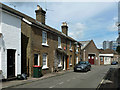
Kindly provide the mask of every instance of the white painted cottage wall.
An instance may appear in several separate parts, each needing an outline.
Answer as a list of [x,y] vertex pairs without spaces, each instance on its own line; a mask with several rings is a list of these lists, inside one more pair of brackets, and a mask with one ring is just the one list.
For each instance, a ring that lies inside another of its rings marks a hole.
[[7,49],[16,49],[16,53],[15,68],[15,74],[17,77],[17,74],[21,74],[21,19],[7,12],[3,11],[2,12],[2,21],[1,26],[2,24],[1,31],[3,35],[3,39],[2,44],[3,42],[2,57],[2,67],[3,75],[6,79],[7,77]]
[[2,42],[0,37],[0,70],[2,70],[1,65],[1,54],[2,44],[1,46]]

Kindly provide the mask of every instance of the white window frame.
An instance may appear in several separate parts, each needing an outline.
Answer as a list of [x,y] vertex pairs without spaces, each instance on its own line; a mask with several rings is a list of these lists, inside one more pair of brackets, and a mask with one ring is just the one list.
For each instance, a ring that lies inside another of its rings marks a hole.
[[58,37],[58,48],[62,49],[60,48],[62,48],[61,45],[61,37]]
[[[39,64],[37,64],[39,67],[40,63],[40,57],[39,59],[40,55],[38,53],[37,56],[38,54],[38,58],[37,61],[38,59],[37,63]],[[34,55],[35,55],[35,54],[34,53]]]
[[62,67],[62,62],[61,64],[62,59],[60,54],[58,54],[58,67]]
[[70,40],[69,50],[72,51],[72,44]]
[[47,63],[48,65],[48,56],[45,52],[42,56],[42,65],[43,63],[44,55],[46,55],[46,65],[43,65],[42,69],[47,69],[48,67]]
[[[44,46],[48,46],[47,41],[47,32],[46,31],[42,31],[42,45]],[[46,42],[43,42],[44,41]]]

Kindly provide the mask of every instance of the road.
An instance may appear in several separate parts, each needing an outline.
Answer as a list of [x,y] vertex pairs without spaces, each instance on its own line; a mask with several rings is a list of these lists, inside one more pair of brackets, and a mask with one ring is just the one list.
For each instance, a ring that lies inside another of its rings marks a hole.
[[46,79],[41,80],[34,82],[18,86],[12,88],[97,88],[97,87],[100,83],[107,72],[110,68],[115,68],[118,66],[114,66],[108,65],[106,66],[92,66],[92,67],[91,71],[87,72],[73,72],[73,71],[65,73],[65,74],[58,76],[53,77]]

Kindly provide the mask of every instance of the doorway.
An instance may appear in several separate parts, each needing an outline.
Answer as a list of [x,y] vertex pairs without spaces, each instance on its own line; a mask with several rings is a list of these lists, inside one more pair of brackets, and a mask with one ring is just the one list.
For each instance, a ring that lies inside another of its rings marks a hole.
[[66,60],[65,56],[63,56],[63,70],[66,70],[66,66],[65,62]]
[[90,54],[88,55],[89,59],[88,60],[90,64],[94,65],[95,55],[96,54]]
[[7,49],[7,78],[10,78],[15,77],[15,54],[16,50],[11,49]]

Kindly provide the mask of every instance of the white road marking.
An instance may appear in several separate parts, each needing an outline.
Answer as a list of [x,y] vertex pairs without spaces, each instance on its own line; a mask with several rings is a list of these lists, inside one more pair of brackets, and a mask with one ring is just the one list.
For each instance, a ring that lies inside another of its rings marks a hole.
[[61,82],[59,83],[60,85],[64,83],[65,82]]
[[104,81],[104,79],[103,79],[100,84],[102,84]]
[[48,88],[52,88],[56,86],[51,86]]

